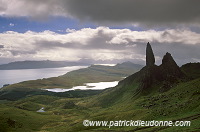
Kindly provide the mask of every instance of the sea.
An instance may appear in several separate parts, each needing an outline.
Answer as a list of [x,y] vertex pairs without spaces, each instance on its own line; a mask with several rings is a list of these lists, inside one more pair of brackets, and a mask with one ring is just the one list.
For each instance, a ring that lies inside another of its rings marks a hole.
[[60,76],[66,74],[68,72],[79,69],[88,67],[86,66],[70,66],[70,67],[52,68],[34,69],[28,69],[10,70],[0,70],[0,88],[4,86],[2,85],[8,84],[12,84],[21,82],[31,80],[33,80],[47,78]]

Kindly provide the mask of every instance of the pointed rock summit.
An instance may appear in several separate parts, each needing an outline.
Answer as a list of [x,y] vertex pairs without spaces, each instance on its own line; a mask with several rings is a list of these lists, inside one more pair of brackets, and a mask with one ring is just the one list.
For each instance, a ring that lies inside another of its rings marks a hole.
[[153,51],[149,42],[147,43],[146,52],[146,66],[151,66],[155,65],[155,59]]
[[171,66],[169,65],[174,66],[178,67],[178,66],[174,60],[170,53],[167,52],[164,56],[162,60],[162,65],[166,65]]
[[183,74],[180,69],[179,67],[174,60],[170,53],[167,52],[164,56],[162,60],[162,63],[160,67],[161,67],[163,74],[164,77],[165,75],[165,78],[169,77],[169,75],[175,77],[181,77]]

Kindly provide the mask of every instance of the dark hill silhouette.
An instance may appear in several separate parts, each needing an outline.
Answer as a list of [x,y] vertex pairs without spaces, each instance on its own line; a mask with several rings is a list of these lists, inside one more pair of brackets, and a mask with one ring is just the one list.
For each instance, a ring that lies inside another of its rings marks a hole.
[[190,80],[199,78],[200,76],[200,63],[199,62],[197,63],[191,63],[183,64],[185,65],[181,66],[181,70],[185,73],[184,74],[188,75],[187,76]]

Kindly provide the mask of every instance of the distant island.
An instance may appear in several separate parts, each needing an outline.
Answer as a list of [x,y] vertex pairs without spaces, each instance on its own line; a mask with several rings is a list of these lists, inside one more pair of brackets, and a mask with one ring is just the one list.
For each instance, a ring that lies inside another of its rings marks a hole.
[[23,69],[34,69],[51,68],[67,67],[69,66],[88,66],[91,64],[79,62],[62,61],[55,61],[45,60],[43,61],[18,61],[0,65],[0,70],[6,70]]

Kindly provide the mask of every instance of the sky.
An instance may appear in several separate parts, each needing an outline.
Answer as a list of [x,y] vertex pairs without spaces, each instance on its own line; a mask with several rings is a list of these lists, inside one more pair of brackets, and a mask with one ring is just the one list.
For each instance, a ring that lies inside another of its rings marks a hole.
[[180,65],[190,62],[200,62],[200,4],[200,0],[0,0],[0,64],[8,63],[13,61],[34,60],[75,61],[93,63],[118,63],[126,61],[130,61],[139,64],[145,64],[145,48],[148,41],[151,44],[156,58],[156,64],[160,64],[165,53],[167,52],[171,53],[177,63]]

